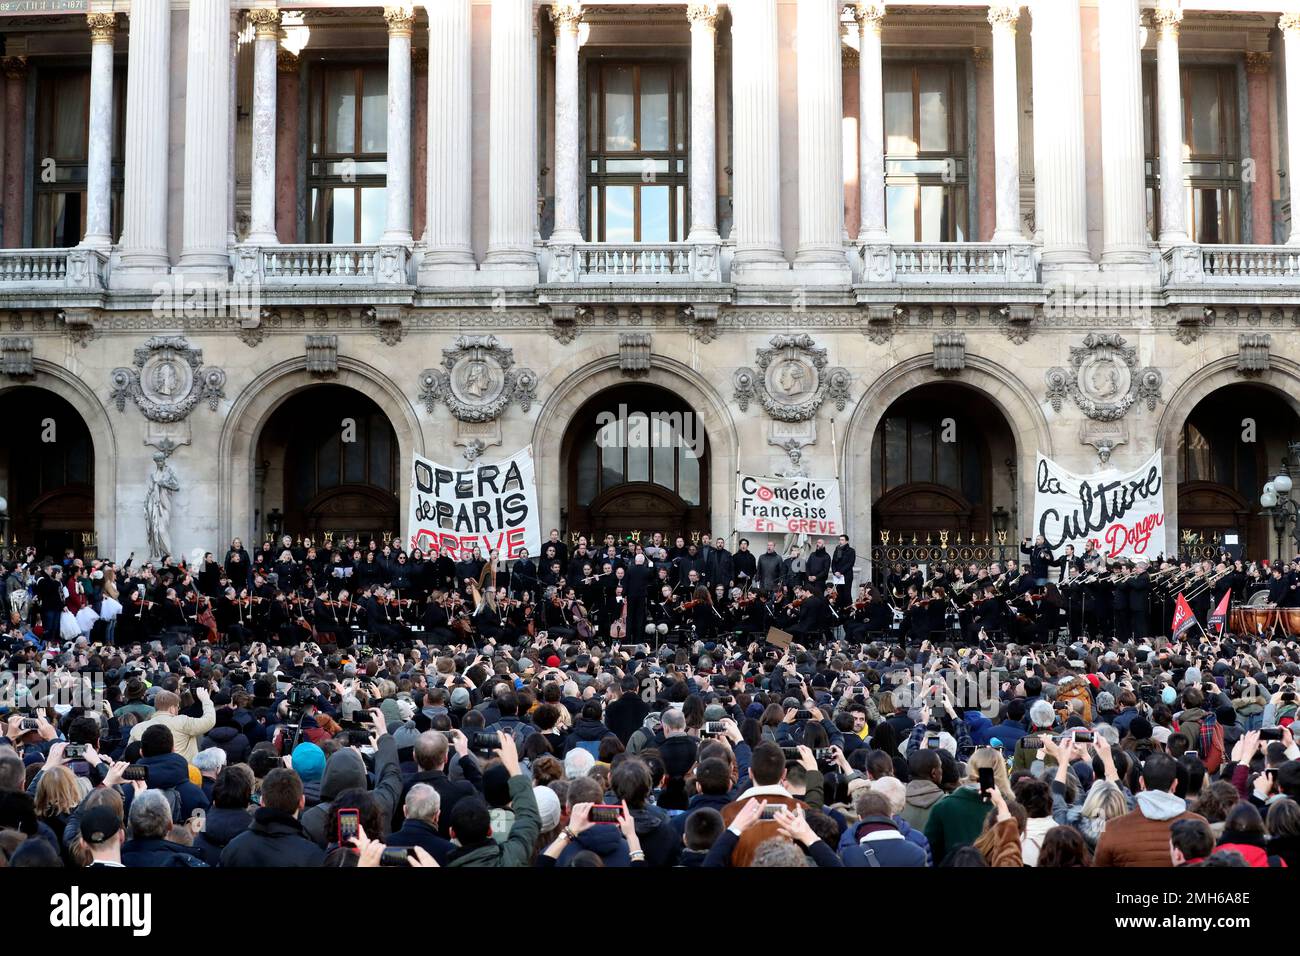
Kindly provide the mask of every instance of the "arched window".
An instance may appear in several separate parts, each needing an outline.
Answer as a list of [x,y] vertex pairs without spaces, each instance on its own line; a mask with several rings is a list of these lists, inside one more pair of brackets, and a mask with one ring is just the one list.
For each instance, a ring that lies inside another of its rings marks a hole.
[[929,483],[945,486],[959,492],[970,501],[977,502],[984,498],[984,468],[978,443],[965,439],[976,432],[964,419],[934,411],[919,410],[914,413],[888,415],[878,426],[873,447],[873,485],[878,495],[908,484]]
[[629,412],[622,421],[612,412],[608,421],[598,417],[584,436],[577,440],[577,502],[588,506],[599,495],[623,484],[641,482],[654,484],[678,495],[688,505],[700,505],[700,459],[702,451],[689,419],[680,411],[654,410]]
[[563,441],[561,454],[567,463],[566,528],[600,538],[609,532],[619,536],[636,531],[648,534],[659,531],[670,537],[708,528],[709,522],[708,442],[700,418],[681,398],[665,389],[645,384],[613,387],[591,398],[573,418]]

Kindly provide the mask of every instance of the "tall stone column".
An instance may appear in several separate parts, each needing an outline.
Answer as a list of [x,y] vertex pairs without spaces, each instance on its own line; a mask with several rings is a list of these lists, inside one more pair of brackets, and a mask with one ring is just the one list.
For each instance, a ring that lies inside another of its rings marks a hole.
[[297,239],[298,217],[298,161],[300,94],[300,70],[299,57],[289,50],[280,47],[277,52],[276,172],[275,181],[276,231],[280,243],[295,243]]
[[1186,226],[1183,150],[1184,142],[1179,54],[1179,24],[1183,16],[1179,0],[1164,0],[1153,13],[1157,29],[1157,84],[1159,160],[1160,232],[1159,241],[1162,246],[1184,244],[1190,241]]
[[796,270],[815,270],[818,274],[816,281],[849,281],[849,266],[844,252],[842,184],[843,173],[842,126],[843,121],[839,15],[842,0],[798,0],[797,54],[799,189],[799,244],[794,265]]
[[116,15],[112,13],[91,13],[86,16],[91,38],[91,60],[88,137],[86,231],[82,244],[87,247],[105,250],[112,246],[111,199],[111,167],[113,136],[113,64]]
[[991,241],[995,230],[997,202],[996,175],[996,149],[994,139],[995,122],[994,81],[990,47],[976,46],[971,50],[975,83],[976,116],[975,121],[976,173],[974,186],[978,213],[978,230],[970,230],[976,241]]
[[1278,22],[1285,42],[1286,72],[1285,82],[1286,100],[1288,171],[1287,180],[1291,198],[1291,221],[1287,245],[1300,245],[1300,186],[1295,185],[1300,172],[1300,13],[1292,12],[1283,15]]
[[744,282],[755,271],[789,269],[782,247],[780,204],[780,136],[777,17],[775,0],[748,0],[742,5],[732,5],[734,61],[732,73],[734,121],[734,239],[733,277]]
[[718,8],[716,2],[694,2],[686,8],[691,34],[690,179],[690,226],[687,242],[713,244],[720,242],[717,226],[717,171],[715,55]]
[[554,226],[550,242],[557,245],[571,245],[582,240],[579,216],[579,199],[581,188],[580,152],[579,31],[583,6],[576,0],[553,4],[551,15],[555,29],[555,92],[554,190],[555,194]]
[[387,128],[386,221],[382,242],[409,245],[412,241],[411,218],[411,130],[412,115],[411,100],[412,68],[411,52],[414,18],[414,10],[410,3],[385,6],[384,16],[388,26]]
[[533,242],[537,216],[536,131],[535,86],[532,74],[534,0],[494,0],[491,7],[490,101],[489,134],[489,238],[483,268],[514,276],[499,276],[520,284],[537,281],[537,260]]
[[28,64],[26,56],[7,56],[2,60],[5,79],[4,154],[4,207],[3,238],[5,247],[15,248],[23,246],[25,175],[26,90],[28,72]]
[[229,274],[229,255],[227,245],[228,210],[232,199],[229,188],[229,138],[231,123],[231,21],[230,0],[191,0],[188,13],[183,206],[184,213],[182,253],[176,269],[187,276],[225,281]]
[[424,236],[427,222],[426,204],[427,182],[428,102],[428,49],[412,46],[412,97],[414,114],[412,130],[412,163],[411,167],[412,183],[412,237]]
[[1034,89],[1039,97],[1034,108],[1034,139],[1036,218],[1042,237],[1041,261],[1045,269],[1063,265],[1081,265],[1091,263],[1087,240],[1086,189],[1083,110],[1081,29],[1079,0],[1032,0],[1032,64]]
[[1001,3],[990,6],[987,17],[992,29],[992,57],[994,113],[995,227],[992,242],[1023,242],[1020,221],[1020,177],[1018,81],[1017,75],[1016,32],[1019,9],[1019,3]]
[[474,270],[475,264],[471,240],[472,208],[471,122],[471,0],[440,0],[427,5],[429,28],[428,126],[427,131],[426,208],[425,250],[420,268],[440,270]]
[[169,0],[133,0],[130,10],[126,109],[123,225],[118,262],[111,274],[112,284],[152,284],[154,275],[168,271],[168,181],[171,11]]
[[255,29],[254,48],[250,226],[247,242],[256,246],[278,243],[275,219],[276,192],[277,51],[279,39],[279,11],[273,8],[259,7],[249,10],[248,16]]
[[1249,156],[1254,160],[1254,178],[1251,184],[1251,207],[1252,241],[1257,244],[1270,244],[1274,242],[1273,224],[1274,220],[1272,187],[1273,181],[1272,151],[1269,95],[1271,67],[1271,54],[1267,52],[1248,52],[1246,56],[1247,94],[1250,134]]
[[1146,224],[1145,169],[1139,7],[1138,0],[1111,0],[1099,6],[1100,30],[1100,104],[1103,175],[1103,267],[1151,266]]
[[[238,165],[237,130],[239,110],[239,39],[243,25],[243,15],[240,10],[232,8],[229,20],[229,44],[228,51],[229,73],[229,89],[227,143],[227,180],[228,196],[226,204],[226,248],[233,248],[237,241],[237,179]],[[250,154],[250,180],[251,176],[251,158]]]
[[862,244],[887,242],[885,195],[882,44],[881,39],[886,4],[880,0],[859,0],[852,10],[859,29],[859,168],[860,224],[858,240]]

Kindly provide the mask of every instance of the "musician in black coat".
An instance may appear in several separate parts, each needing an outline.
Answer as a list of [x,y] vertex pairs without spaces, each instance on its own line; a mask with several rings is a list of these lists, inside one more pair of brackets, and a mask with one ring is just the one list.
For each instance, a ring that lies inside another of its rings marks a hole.
[[796,587],[796,600],[800,600],[798,621],[789,628],[790,633],[798,637],[811,637],[822,633],[828,628],[829,605],[817,592],[805,587]]
[[[757,560],[755,556],[749,549],[749,540],[743,538],[738,541],[738,549],[732,556],[733,578],[738,585],[744,588],[755,578],[757,571]],[[757,586],[756,582],[753,586]]]
[[848,535],[841,535],[831,558],[831,573],[843,576],[843,583],[836,585],[839,603],[843,604],[849,601],[852,590],[856,554],[855,549],[851,547]]
[[1136,571],[1127,582],[1128,607],[1132,632],[1134,639],[1140,641],[1148,636],[1149,602],[1151,585],[1146,561],[1139,561]]

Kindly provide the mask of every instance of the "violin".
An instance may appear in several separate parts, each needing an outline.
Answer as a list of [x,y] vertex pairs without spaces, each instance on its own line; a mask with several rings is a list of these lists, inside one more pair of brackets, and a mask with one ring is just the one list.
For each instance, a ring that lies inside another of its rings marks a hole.
[[680,609],[684,611],[693,609],[703,603],[705,603],[700,599],[693,599],[680,603]]

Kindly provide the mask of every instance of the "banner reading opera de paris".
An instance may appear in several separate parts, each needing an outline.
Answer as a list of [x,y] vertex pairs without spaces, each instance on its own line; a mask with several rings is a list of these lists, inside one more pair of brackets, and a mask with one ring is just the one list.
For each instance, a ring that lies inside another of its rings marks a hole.
[[1163,551],[1163,528],[1165,517],[1161,451],[1157,451],[1132,472],[1107,471],[1086,476],[1073,474],[1039,452],[1035,476],[1034,527],[1058,557],[1066,544],[1074,544],[1076,555],[1082,556],[1088,542],[1095,542],[1100,553],[1108,558],[1153,558]]
[[492,549],[498,549],[502,559],[516,559],[524,547],[533,556],[540,554],[540,521],[537,503],[534,461],[531,444],[502,462],[475,462],[470,468],[454,469],[415,455],[413,460],[408,518],[409,548],[426,550],[434,546],[453,560],[469,559],[474,547],[479,547],[485,560]]
[[797,477],[770,477],[741,474],[737,475],[736,530],[742,532],[836,537],[844,531],[839,483],[837,479],[817,479]]

